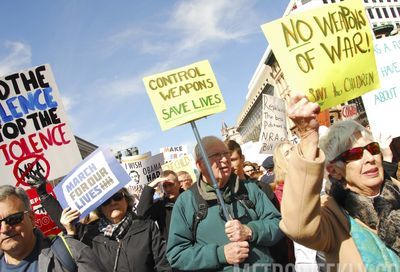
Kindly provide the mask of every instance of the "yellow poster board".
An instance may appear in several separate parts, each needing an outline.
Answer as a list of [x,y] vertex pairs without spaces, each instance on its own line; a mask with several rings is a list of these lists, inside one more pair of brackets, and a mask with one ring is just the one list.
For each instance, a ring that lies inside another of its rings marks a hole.
[[162,130],[166,130],[173,127],[216,113],[226,110],[225,103],[210,64],[207,59],[190,65],[158,74],[143,78],[144,83]]
[[190,155],[186,155],[181,157],[180,157],[162,165],[162,169],[163,171],[167,170],[171,170],[177,173],[180,171],[185,171],[189,173],[194,183],[197,180],[196,175],[194,171],[195,167],[195,163],[193,157]]
[[319,104],[322,110],[339,104],[359,96],[380,86],[373,46],[371,29],[361,0],[345,1],[334,4],[326,4],[319,8],[296,14],[262,25],[261,27],[268,41],[292,91],[305,93],[310,100]]

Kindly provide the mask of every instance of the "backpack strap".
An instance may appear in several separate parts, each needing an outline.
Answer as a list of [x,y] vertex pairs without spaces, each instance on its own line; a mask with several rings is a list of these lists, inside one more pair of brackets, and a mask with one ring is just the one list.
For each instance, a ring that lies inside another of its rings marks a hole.
[[239,181],[239,186],[238,190],[234,195],[234,199],[242,203],[249,209],[255,210],[255,204],[249,198],[247,189],[244,184],[244,181]]
[[54,254],[57,259],[67,271],[71,272],[75,272],[78,271],[78,268],[74,259],[73,259],[71,251],[64,237],[58,235],[54,235],[52,236],[48,236],[51,241],[51,245],[50,249]]
[[197,184],[194,184],[194,186],[192,186],[188,189],[193,193],[195,201],[197,205],[197,209],[195,215],[193,216],[192,227],[191,232],[192,230],[192,240],[194,244],[196,241],[196,236],[198,224],[204,219],[205,219],[208,213],[208,204],[206,200],[201,196],[198,189]]

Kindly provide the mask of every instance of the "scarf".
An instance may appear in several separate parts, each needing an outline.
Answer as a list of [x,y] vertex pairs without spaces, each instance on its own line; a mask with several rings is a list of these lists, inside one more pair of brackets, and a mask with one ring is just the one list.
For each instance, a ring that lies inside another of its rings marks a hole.
[[[232,203],[234,194],[237,193],[239,186],[239,182],[240,182],[236,175],[231,174],[231,175],[226,185],[222,188],[220,188],[221,194],[223,198],[225,203],[229,204]],[[204,198],[202,199],[204,199],[208,201],[213,201],[213,200],[217,201],[217,197],[215,189],[210,185],[206,182],[201,179],[201,176],[198,183],[199,194]]]
[[366,196],[360,195],[345,188],[343,182],[331,179],[332,183],[329,194],[336,200],[338,204],[346,210],[351,217],[358,219],[372,229],[376,230],[379,238],[400,257],[400,191],[398,186],[390,180],[386,180],[383,185],[379,196],[372,198]]
[[131,225],[134,218],[133,217],[133,213],[128,211],[125,217],[120,222],[116,224],[112,224],[106,219],[102,217],[100,220],[99,227],[99,231],[103,233],[105,237],[109,237],[118,241],[123,238],[126,233]]

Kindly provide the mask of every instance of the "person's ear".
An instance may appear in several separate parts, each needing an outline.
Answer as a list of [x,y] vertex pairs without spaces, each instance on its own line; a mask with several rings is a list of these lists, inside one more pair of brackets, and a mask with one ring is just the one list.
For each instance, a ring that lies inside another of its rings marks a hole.
[[337,180],[341,180],[344,176],[343,169],[339,167],[336,163],[327,163],[326,168],[326,169],[331,176]]

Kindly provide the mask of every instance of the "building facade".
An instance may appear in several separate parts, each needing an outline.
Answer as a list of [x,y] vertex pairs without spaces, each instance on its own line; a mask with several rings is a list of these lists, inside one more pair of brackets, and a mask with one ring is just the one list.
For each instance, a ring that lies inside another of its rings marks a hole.
[[[290,92],[283,73],[270,47],[268,46],[248,86],[248,92],[246,97],[246,101],[237,119],[234,127],[229,130],[235,129],[242,135],[242,143],[253,142],[257,142],[261,131],[262,111],[262,94],[274,95],[283,99],[287,102]],[[400,0],[363,0],[369,19],[371,27],[374,31],[376,37],[386,36],[390,34],[395,34],[400,27]],[[284,14],[289,15],[293,10],[300,9],[305,9],[319,6],[325,4],[340,2],[337,0],[291,0]],[[340,105],[320,114],[320,123],[328,126],[341,118],[341,107]],[[360,97],[347,102],[356,105],[359,113],[366,118],[365,111]],[[286,127],[290,128],[289,134],[289,138],[296,134],[296,129],[289,119]],[[223,134],[225,139],[230,137]]]

